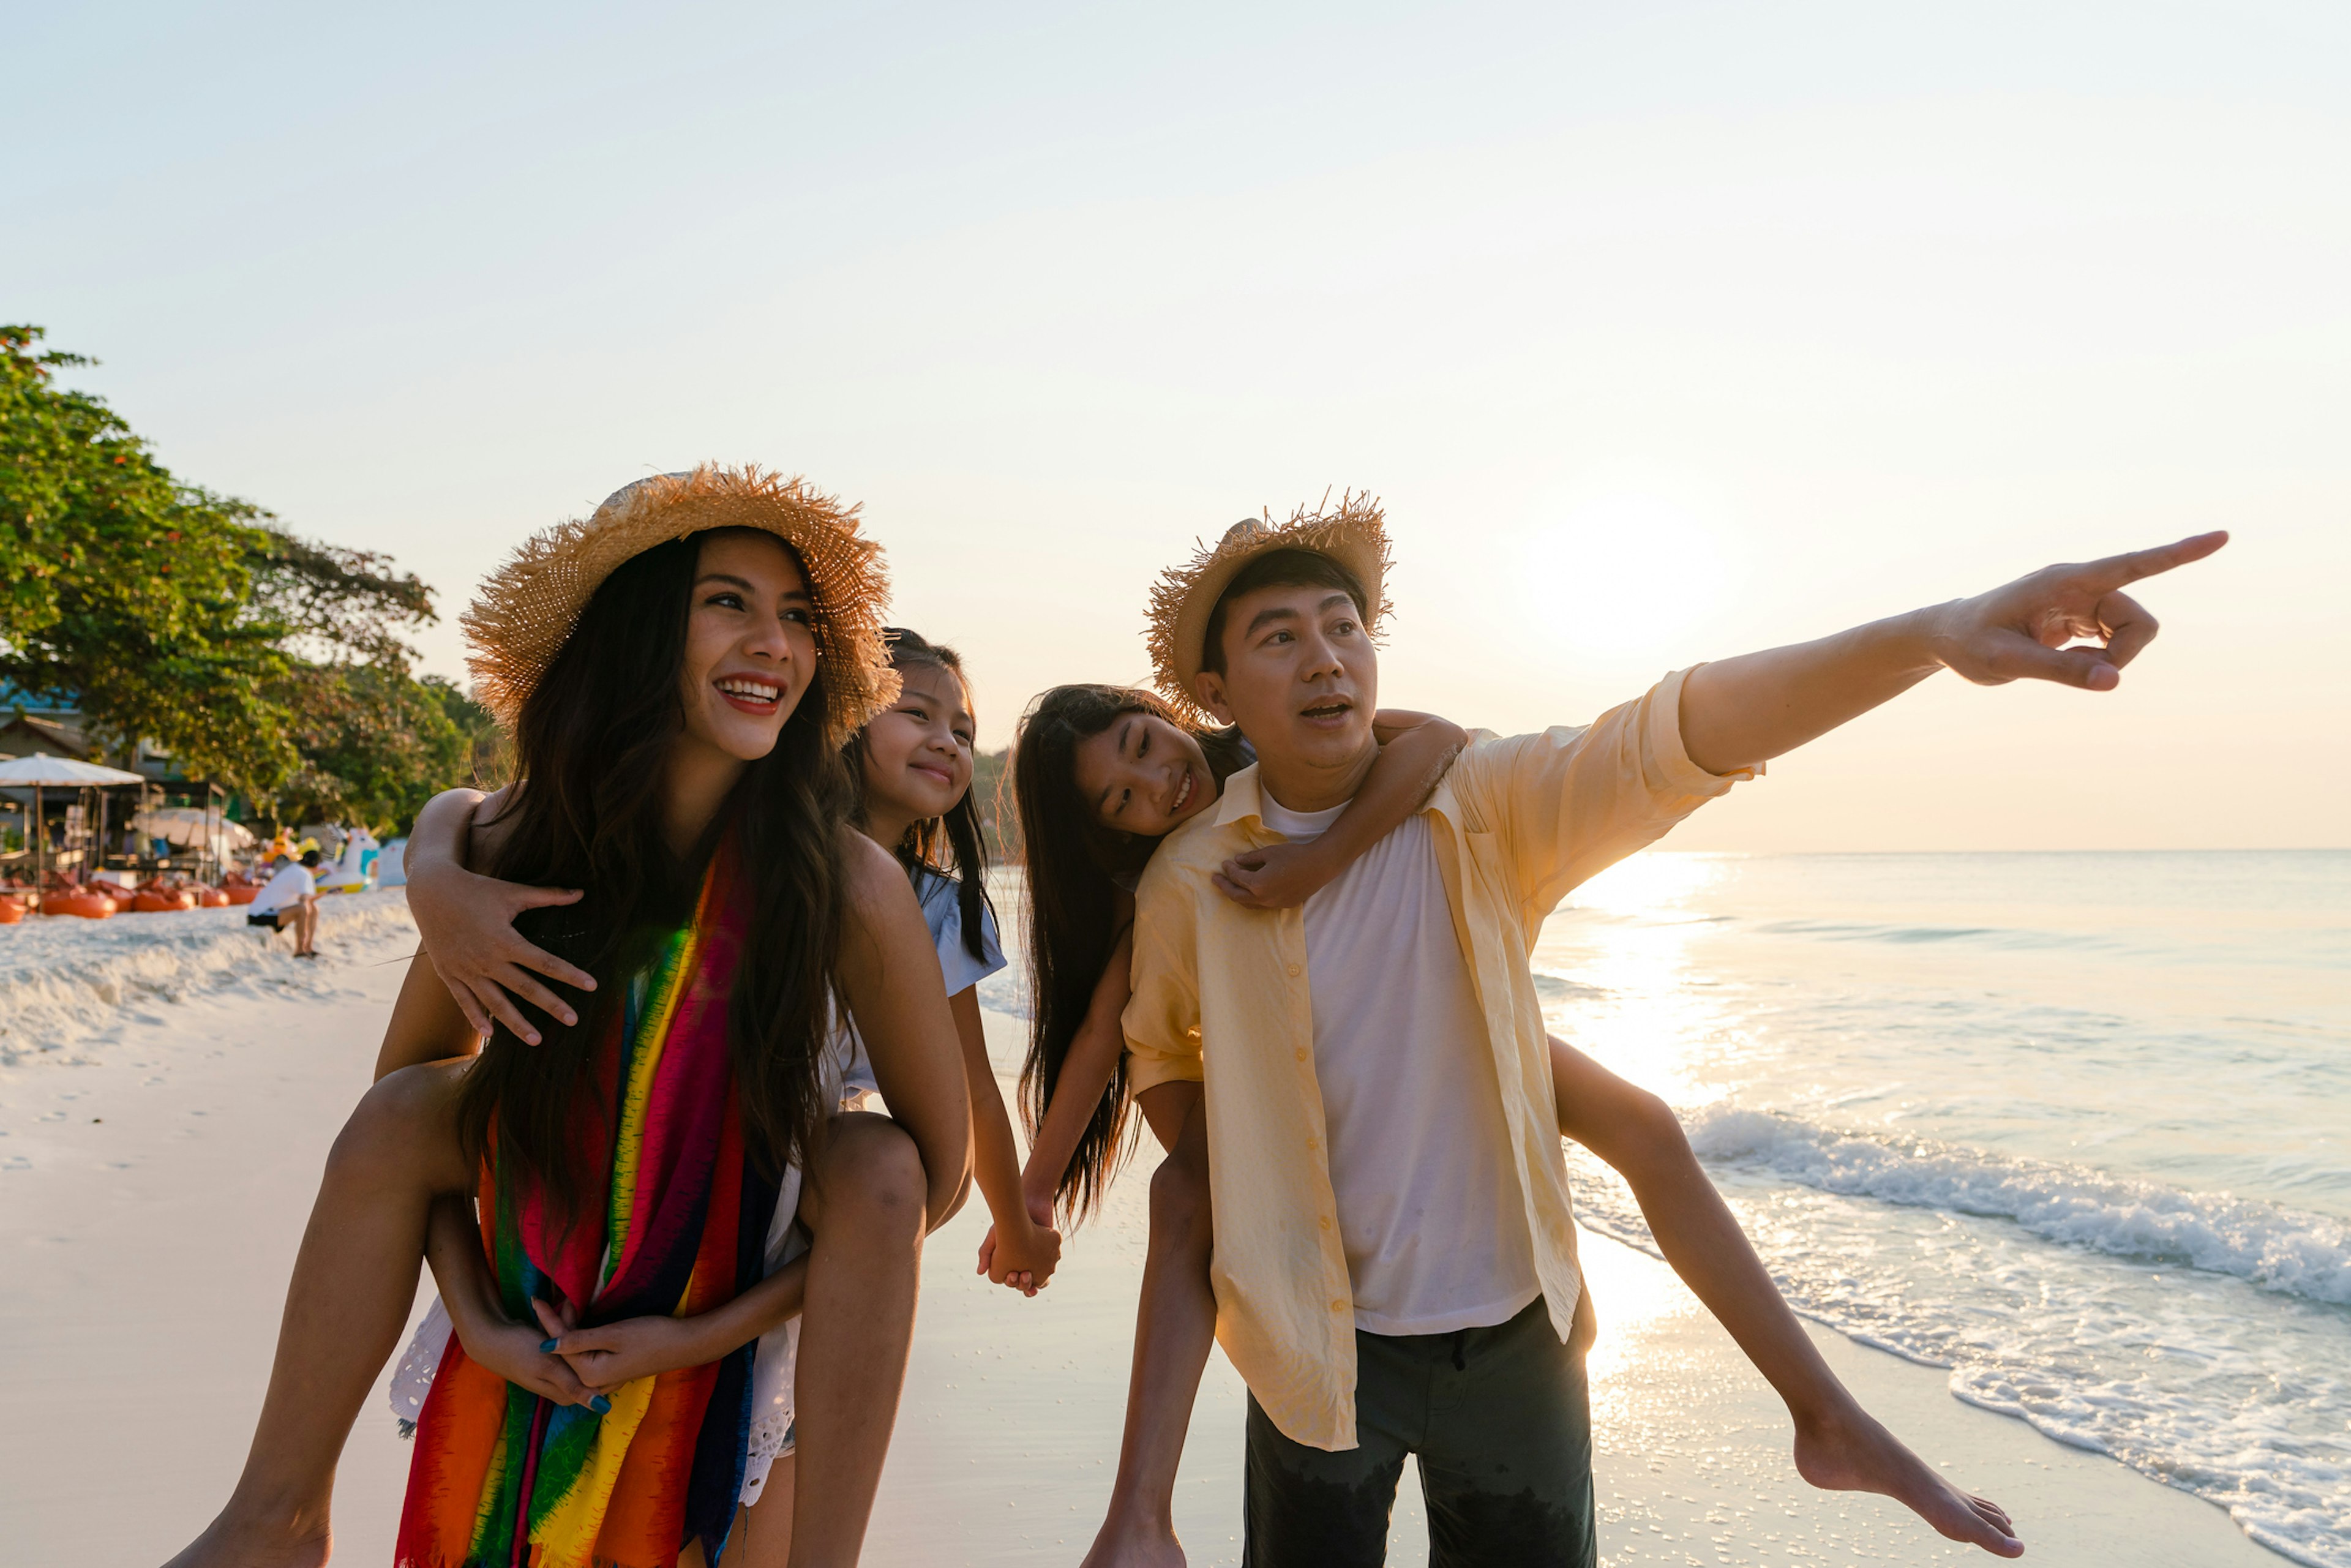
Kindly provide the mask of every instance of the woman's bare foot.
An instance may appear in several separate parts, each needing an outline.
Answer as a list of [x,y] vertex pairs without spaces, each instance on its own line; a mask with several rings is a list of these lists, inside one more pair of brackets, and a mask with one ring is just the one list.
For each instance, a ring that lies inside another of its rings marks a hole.
[[1976,1545],[1999,1556],[2014,1558],[2025,1550],[2006,1513],[1995,1504],[1960,1490],[1938,1476],[1876,1419],[1855,1406],[1816,1423],[1799,1420],[1794,1452],[1797,1469],[1808,1483],[1824,1490],[1861,1490],[1888,1496],[1907,1506],[1947,1538]]
[[197,1539],[167,1563],[163,1568],[322,1568],[330,1556],[330,1531],[325,1518],[308,1519],[298,1512],[267,1523],[243,1514],[233,1503]]
[[1080,1568],[1186,1568],[1186,1560],[1169,1521],[1129,1521],[1114,1516],[1105,1521]]

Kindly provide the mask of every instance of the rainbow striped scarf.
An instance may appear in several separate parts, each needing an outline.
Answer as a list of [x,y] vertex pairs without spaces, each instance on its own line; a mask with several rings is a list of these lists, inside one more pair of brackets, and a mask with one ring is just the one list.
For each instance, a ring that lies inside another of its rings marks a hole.
[[[581,1214],[603,1208],[604,1224],[564,1223],[535,1191],[501,1195],[495,1135],[477,1193],[484,1243],[509,1316],[529,1323],[533,1297],[579,1303],[583,1325],[653,1314],[692,1316],[718,1307],[758,1279],[778,1185],[746,1160],[726,1022],[745,924],[729,846],[723,846],[705,876],[691,925],[671,935],[599,1047],[594,1081],[613,1113],[601,1165],[603,1193],[584,1193]],[[723,1549],[743,1480],[750,1418],[751,1344],[714,1364],[644,1377],[612,1392],[608,1414],[552,1403],[470,1362],[453,1338],[420,1416],[397,1549],[399,1568],[670,1568],[684,1542],[698,1536],[714,1565]]]

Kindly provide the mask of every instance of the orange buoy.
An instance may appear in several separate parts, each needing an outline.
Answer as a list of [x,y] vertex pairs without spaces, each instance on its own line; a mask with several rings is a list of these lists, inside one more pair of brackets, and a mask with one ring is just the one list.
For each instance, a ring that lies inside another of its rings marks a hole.
[[41,913],[52,915],[68,915],[96,919],[110,918],[116,912],[112,902],[100,895],[88,893],[76,893],[54,896],[44,900]]
[[260,891],[258,887],[250,885],[237,885],[224,889],[226,904],[233,905],[246,905],[255,902]]
[[203,888],[196,891],[194,894],[198,907],[226,907],[232,901],[226,894],[216,888]]
[[26,912],[25,906],[14,899],[0,898],[0,925],[13,925],[23,921]]

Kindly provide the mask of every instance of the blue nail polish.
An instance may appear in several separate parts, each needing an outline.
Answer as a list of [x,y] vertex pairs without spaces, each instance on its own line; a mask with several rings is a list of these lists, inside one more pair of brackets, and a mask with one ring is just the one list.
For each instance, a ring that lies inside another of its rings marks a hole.
[[555,1352],[559,1342],[554,1338],[543,1340],[538,1348],[541,1354],[551,1354]]
[[611,1409],[611,1401],[606,1396],[595,1396],[589,1403],[589,1408],[599,1415],[609,1414]]

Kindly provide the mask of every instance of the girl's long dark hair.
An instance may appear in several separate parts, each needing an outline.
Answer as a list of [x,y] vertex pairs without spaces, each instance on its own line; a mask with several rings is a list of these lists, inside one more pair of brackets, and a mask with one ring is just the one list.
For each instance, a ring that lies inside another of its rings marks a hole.
[[[1030,1040],[1020,1087],[1023,1116],[1032,1139],[1042,1121],[1074,1040],[1124,926],[1118,917],[1118,893],[1138,879],[1159,840],[1104,829],[1075,781],[1076,748],[1128,713],[1145,713],[1186,730],[1199,741],[1219,785],[1248,760],[1237,732],[1203,730],[1186,723],[1165,701],[1146,690],[1103,685],[1072,685],[1051,688],[1034,702],[1016,737],[1012,776],[1026,859],[1027,937],[1031,1016]],[[1123,1151],[1127,1100],[1127,1063],[1123,1051],[1056,1189],[1058,1199],[1073,1217],[1081,1218],[1098,1203]]]
[[[967,788],[956,804],[942,816],[916,821],[893,852],[910,875],[924,871],[956,880],[963,944],[973,958],[985,963],[988,956],[982,911],[992,920],[994,914],[984,885],[988,867],[983,821],[976,799],[976,789]],[[969,693],[959,653],[947,646],[933,643],[913,631],[890,626],[883,632],[893,668],[902,671],[924,664],[947,671]],[[845,744],[841,754],[847,775],[859,795],[854,818],[862,826],[862,789],[867,756],[867,733],[862,728]]]
[[729,1002],[729,1043],[747,1147],[770,1176],[805,1155],[825,1112],[818,1072],[831,1028],[831,967],[844,914],[840,839],[848,794],[836,752],[824,739],[824,670],[820,664],[769,755],[751,764],[695,850],[681,860],[663,839],[664,764],[684,724],[682,677],[692,588],[704,534],[659,545],[624,562],[599,588],[522,708],[514,728],[519,784],[505,811],[506,837],[486,872],[510,882],[584,889],[583,900],[569,908],[537,911],[535,936],[596,977],[594,992],[572,995],[578,1026],[540,1015],[541,1045],[529,1047],[499,1027],[461,1088],[457,1119],[464,1145],[478,1161],[495,1132],[503,1193],[533,1186],[572,1220],[594,1164],[608,1157],[615,1110],[596,1092],[596,1049],[664,936],[692,919],[705,868],[724,834],[734,833],[746,937]]

